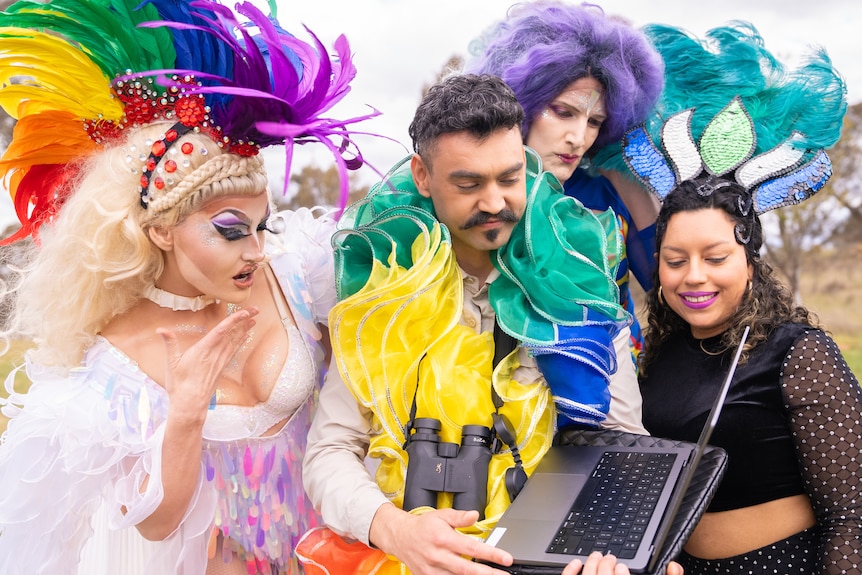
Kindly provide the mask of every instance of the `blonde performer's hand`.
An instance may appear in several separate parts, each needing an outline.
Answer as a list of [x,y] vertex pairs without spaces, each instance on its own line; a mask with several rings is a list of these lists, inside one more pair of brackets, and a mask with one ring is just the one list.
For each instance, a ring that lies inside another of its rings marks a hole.
[[255,306],[239,310],[228,316],[196,343],[181,353],[175,331],[164,328],[157,329],[165,344],[167,356],[165,380],[165,388],[170,399],[170,408],[179,417],[202,421],[205,416],[215,390],[218,377],[246,340],[250,330],[255,324],[254,316],[259,312]]

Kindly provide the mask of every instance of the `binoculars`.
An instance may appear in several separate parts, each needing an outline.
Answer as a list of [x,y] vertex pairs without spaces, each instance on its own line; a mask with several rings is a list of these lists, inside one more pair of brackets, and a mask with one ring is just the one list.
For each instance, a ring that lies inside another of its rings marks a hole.
[[436,508],[438,493],[453,493],[453,508],[461,510],[477,510],[483,520],[487,497],[488,466],[492,455],[492,429],[479,425],[463,425],[461,444],[441,442],[439,435],[441,424],[439,420],[432,418],[416,418],[405,449],[408,455],[408,462],[405,484],[403,509],[408,511],[422,505]]

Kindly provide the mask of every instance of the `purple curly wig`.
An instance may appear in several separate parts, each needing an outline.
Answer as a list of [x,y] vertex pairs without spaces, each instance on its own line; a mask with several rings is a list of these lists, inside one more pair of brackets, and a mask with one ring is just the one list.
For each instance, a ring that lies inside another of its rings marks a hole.
[[498,75],[512,88],[525,111],[523,130],[525,138],[534,118],[571,83],[582,77],[594,77],[604,88],[608,115],[590,152],[620,139],[627,130],[645,120],[660,94],[663,84],[663,61],[644,34],[621,20],[605,15],[599,6],[585,4],[578,6],[552,2],[516,4],[510,9],[506,19],[497,24],[484,37],[473,41],[472,57],[466,65],[466,72]]

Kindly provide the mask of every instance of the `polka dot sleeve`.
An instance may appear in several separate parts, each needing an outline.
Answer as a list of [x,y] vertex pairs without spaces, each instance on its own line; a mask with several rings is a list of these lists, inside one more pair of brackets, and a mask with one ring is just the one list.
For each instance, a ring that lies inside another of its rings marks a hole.
[[832,339],[822,331],[814,330],[808,332],[797,340],[786,357],[782,372],[782,385],[806,490],[811,500],[821,531],[821,574],[862,574],[862,467],[862,396],[858,382]]

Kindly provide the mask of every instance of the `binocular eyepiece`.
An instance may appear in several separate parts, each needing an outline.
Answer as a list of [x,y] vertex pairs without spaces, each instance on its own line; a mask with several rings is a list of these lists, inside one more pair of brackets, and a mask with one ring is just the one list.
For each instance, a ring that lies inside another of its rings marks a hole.
[[490,428],[479,425],[466,425],[462,427],[461,444],[440,442],[441,421],[433,418],[417,418],[413,423],[413,428],[405,449],[408,455],[403,508],[408,511],[421,506],[437,507],[437,497],[439,493],[453,493],[453,508],[463,510],[478,510],[482,520],[487,502],[488,467],[492,454],[492,432]]

